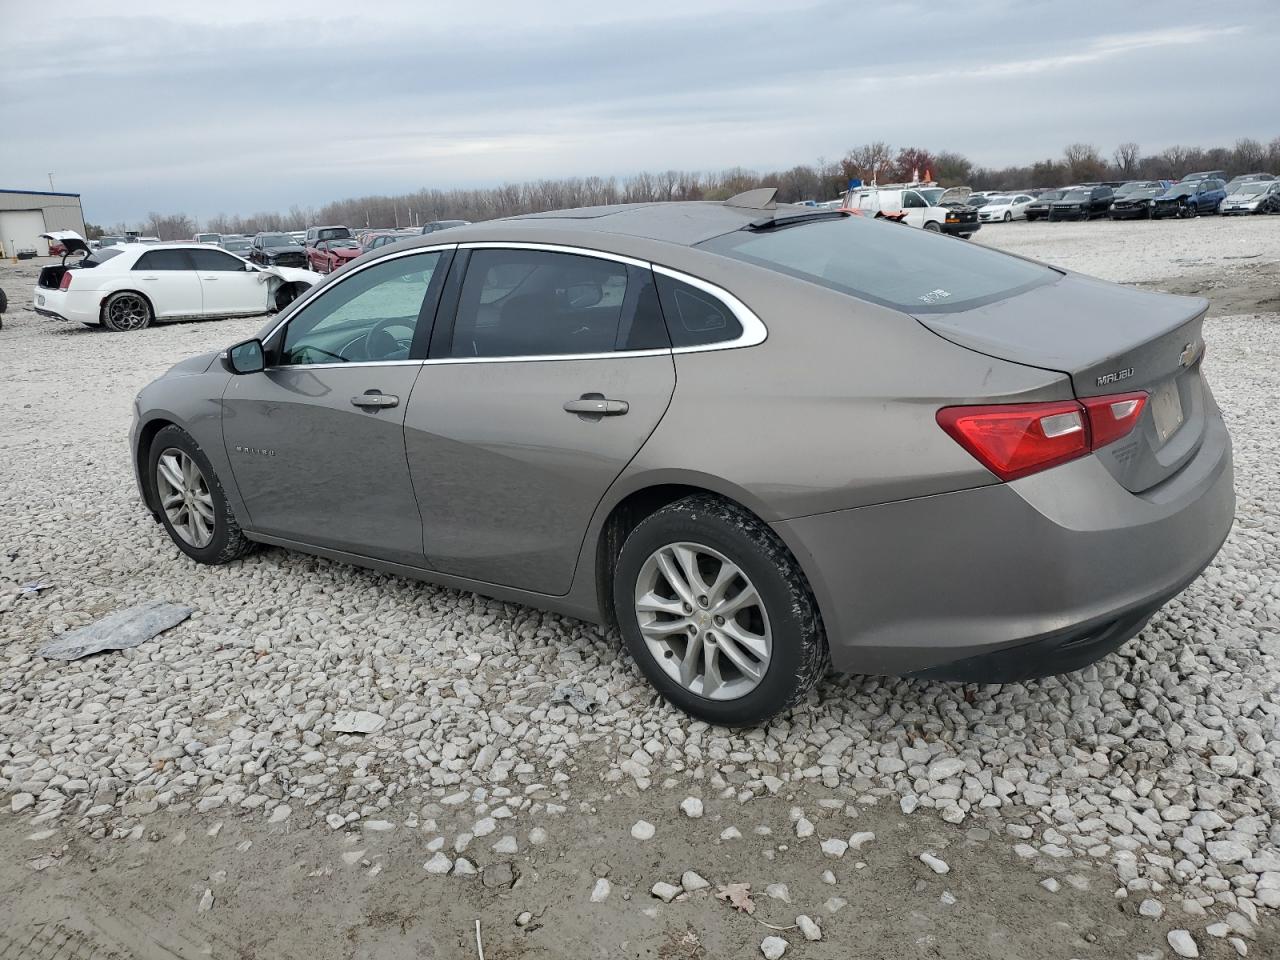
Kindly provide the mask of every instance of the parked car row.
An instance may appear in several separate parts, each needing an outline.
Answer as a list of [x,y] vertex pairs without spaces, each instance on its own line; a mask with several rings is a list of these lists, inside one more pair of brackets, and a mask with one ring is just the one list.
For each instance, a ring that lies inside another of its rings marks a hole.
[[[1203,171],[1189,174],[1176,181],[1131,181],[1121,184],[1080,184],[1042,192],[1023,208],[1022,215],[1028,220],[1086,220],[1105,216],[1114,219],[1157,219],[1169,217],[1185,218],[1218,213],[1280,213],[1280,183],[1274,175],[1265,173],[1243,174],[1228,182],[1223,171]],[[1006,218],[979,215],[985,221]],[[1019,219],[1017,213],[1012,210],[1009,219]]]

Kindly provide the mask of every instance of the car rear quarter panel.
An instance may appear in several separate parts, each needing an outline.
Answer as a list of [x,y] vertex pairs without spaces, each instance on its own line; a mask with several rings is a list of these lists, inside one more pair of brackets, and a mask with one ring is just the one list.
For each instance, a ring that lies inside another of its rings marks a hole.
[[744,266],[737,276],[717,278],[761,317],[769,330],[766,342],[754,347],[676,354],[677,385],[670,409],[624,477],[631,482],[640,474],[678,469],[718,478],[743,491],[766,520],[783,519],[994,483],[996,479],[939,428],[934,417],[940,407],[954,404],[1070,398],[1070,384],[1062,374],[997,360],[950,344],[906,315],[788,277]]
[[[729,289],[760,316],[769,332],[758,346],[676,354],[676,390],[664,420],[600,502],[584,541],[570,598],[584,610],[596,605],[596,553],[604,523],[618,504],[643,489],[671,484],[709,490],[735,500],[768,523],[993,484],[998,480],[937,427],[936,410],[945,405],[999,401],[1017,402],[1071,398],[1070,384],[1065,375],[987,357],[945,341],[905,314],[857,300],[810,283],[693,250],[692,255],[671,266]],[[779,531],[808,573],[815,563],[806,545],[780,525]],[[834,590],[822,576],[810,575],[821,609],[834,605]]]

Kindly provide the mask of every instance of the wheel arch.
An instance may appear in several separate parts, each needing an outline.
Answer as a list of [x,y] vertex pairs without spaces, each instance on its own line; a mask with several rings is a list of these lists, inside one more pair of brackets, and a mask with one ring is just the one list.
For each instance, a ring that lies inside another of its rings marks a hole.
[[140,425],[137,432],[137,440],[133,453],[135,469],[139,485],[146,507],[156,521],[160,521],[160,507],[154,482],[147,467],[151,447],[157,434],[167,426],[175,426],[185,429],[180,423],[165,416],[157,416]]
[[[710,475],[661,472],[630,483],[600,508],[594,534],[588,540],[592,554],[584,557],[580,568],[590,569],[594,583],[593,599],[601,622],[609,626],[616,626],[612,598],[613,571],[626,536],[644,519],[671,503],[696,495],[710,495],[735,505],[766,525],[777,519],[765,505],[745,490]],[[804,573],[804,563],[793,553],[798,565]]]

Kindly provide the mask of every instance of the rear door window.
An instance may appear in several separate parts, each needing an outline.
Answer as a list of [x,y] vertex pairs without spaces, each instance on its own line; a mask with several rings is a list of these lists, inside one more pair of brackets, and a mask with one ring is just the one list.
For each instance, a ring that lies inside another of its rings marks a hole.
[[136,270],[157,271],[189,271],[194,269],[187,250],[181,249],[160,249],[149,251],[140,256],[132,269]]
[[620,350],[658,349],[668,346],[650,270],[585,255],[528,249],[477,249],[470,254],[447,356],[457,358],[559,356],[609,353]]
[[815,283],[875,303],[914,314],[954,312],[993,302],[1058,279],[1058,272],[975,244],[859,217],[845,216],[763,231],[739,230],[697,244],[703,249]]

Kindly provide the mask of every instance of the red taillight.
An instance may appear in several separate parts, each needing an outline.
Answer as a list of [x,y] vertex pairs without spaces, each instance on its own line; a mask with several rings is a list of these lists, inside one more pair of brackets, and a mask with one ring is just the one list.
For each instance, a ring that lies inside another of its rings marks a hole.
[[67,290],[71,286],[72,278],[72,273],[69,271],[65,271],[62,276],[60,281],[59,288],[61,290]]
[[1146,404],[1148,396],[1144,391],[1124,394],[1082,399],[1082,403],[1088,413],[1091,439],[1091,449],[1095,450],[1121,439],[1133,430]]
[[1003,481],[1013,480],[1075,459],[1121,438],[1133,429],[1145,405],[1147,394],[1139,392],[1076,401],[949,407],[938,410],[936,421],[956,441]]

